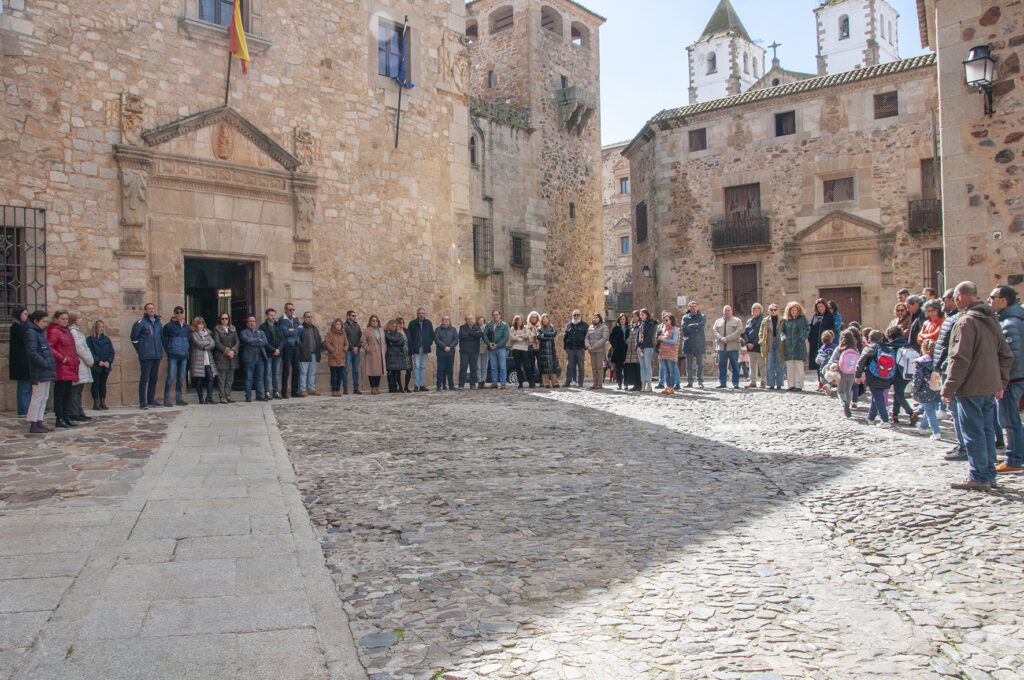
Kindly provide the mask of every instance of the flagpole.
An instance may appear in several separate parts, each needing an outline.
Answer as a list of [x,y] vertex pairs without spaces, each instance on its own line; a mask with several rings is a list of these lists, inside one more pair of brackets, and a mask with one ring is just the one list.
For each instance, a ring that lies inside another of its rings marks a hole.
[[[405,84],[397,80],[399,87],[398,105],[396,115],[396,121],[395,144],[394,146],[397,150],[399,143],[399,138],[401,111],[402,94],[405,88]],[[402,60],[405,61],[406,57],[405,53],[406,47],[406,35],[408,28],[408,17],[406,14],[404,21],[401,38]]]
[[228,59],[227,76],[226,81],[224,99],[224,107],[228,106],[229,100],[230,82],[231,78],[232,60],[233,55],[229,50]]

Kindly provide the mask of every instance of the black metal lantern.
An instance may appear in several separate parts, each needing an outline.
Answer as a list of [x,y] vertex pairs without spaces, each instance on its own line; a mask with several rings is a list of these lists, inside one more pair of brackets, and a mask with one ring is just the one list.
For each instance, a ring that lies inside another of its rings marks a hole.
[[963,61],[966,84],[970,87],[975,87],[985,95],[985,101],[984,110],[985,114],[990,116],[994,113],[992,87],[995,77],[995,67],[996,61],[988,45],[979,45],[972,48],[967,58]]

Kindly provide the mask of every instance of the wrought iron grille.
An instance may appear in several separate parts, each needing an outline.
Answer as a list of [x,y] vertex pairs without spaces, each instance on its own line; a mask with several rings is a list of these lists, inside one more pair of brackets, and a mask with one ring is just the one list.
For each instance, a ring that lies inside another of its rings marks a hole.
[[722,250],[771,247],[769,220],[767,217],[748,218],[716,221],[712,221],[712,250]]
[[0,206],[0,321],[10,321],[15,307],[22,306],[32,311],[46,308],[45,210],[11,206]]
[[908,201],[909,217],[909,228],[912,233],[922,233],[934,231],[941,231],[943,226],[942,204],[941,199],[920,199]]
[[493,231],[490,218],[473,218],[473,248],[475,273],[483,275],[490,274],[494,271]]

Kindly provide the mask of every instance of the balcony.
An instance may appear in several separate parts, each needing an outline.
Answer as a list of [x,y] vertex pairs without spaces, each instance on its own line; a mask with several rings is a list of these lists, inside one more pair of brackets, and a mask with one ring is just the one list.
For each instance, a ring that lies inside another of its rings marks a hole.
[[736,219],[712,221],[712,250],[719,251],[753,249],[766,249],[771,247],[770,222],[768,217]]
[[941,199],[918,199],[908,201],[909,218],[908,225],[909,231],[913,234],[925,234],[942,231],[943,226],[942,205]]
[[567,130],[574,133],[578,136],[582,134],[592,116],[596,112],[598,103],[596,95],[580,87],[573,86],[557,90],[557,99],[560,109],[563,124]]

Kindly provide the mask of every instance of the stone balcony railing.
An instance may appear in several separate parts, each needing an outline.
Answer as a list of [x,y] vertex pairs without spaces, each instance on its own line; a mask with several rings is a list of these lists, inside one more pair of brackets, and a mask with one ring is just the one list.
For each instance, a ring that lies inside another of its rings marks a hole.
[[582,133],[590,119],[597,109],[597,99],[596,95],[580,87],[574,86],[557,90],[556,94],[561,113],[562,121],[566,129],[578,135]]
[[712,249],[716,251],[750,249],[765,249],[771,247],[770,222],[768,217],[758,217],[756,218],[730,219],[711,221],[712,231]]
[[942,204],[941,199],[915,199],[908,201],[908,211],[909,215],[908,226],[910,233],[921,234],[941,231],[943,227]]
[[499,123],[532,131],[531,120],[531,113],[529,108],[518,109],[502,101],[485,99],[473,95],[470,99],[470,114],[493,120]]

